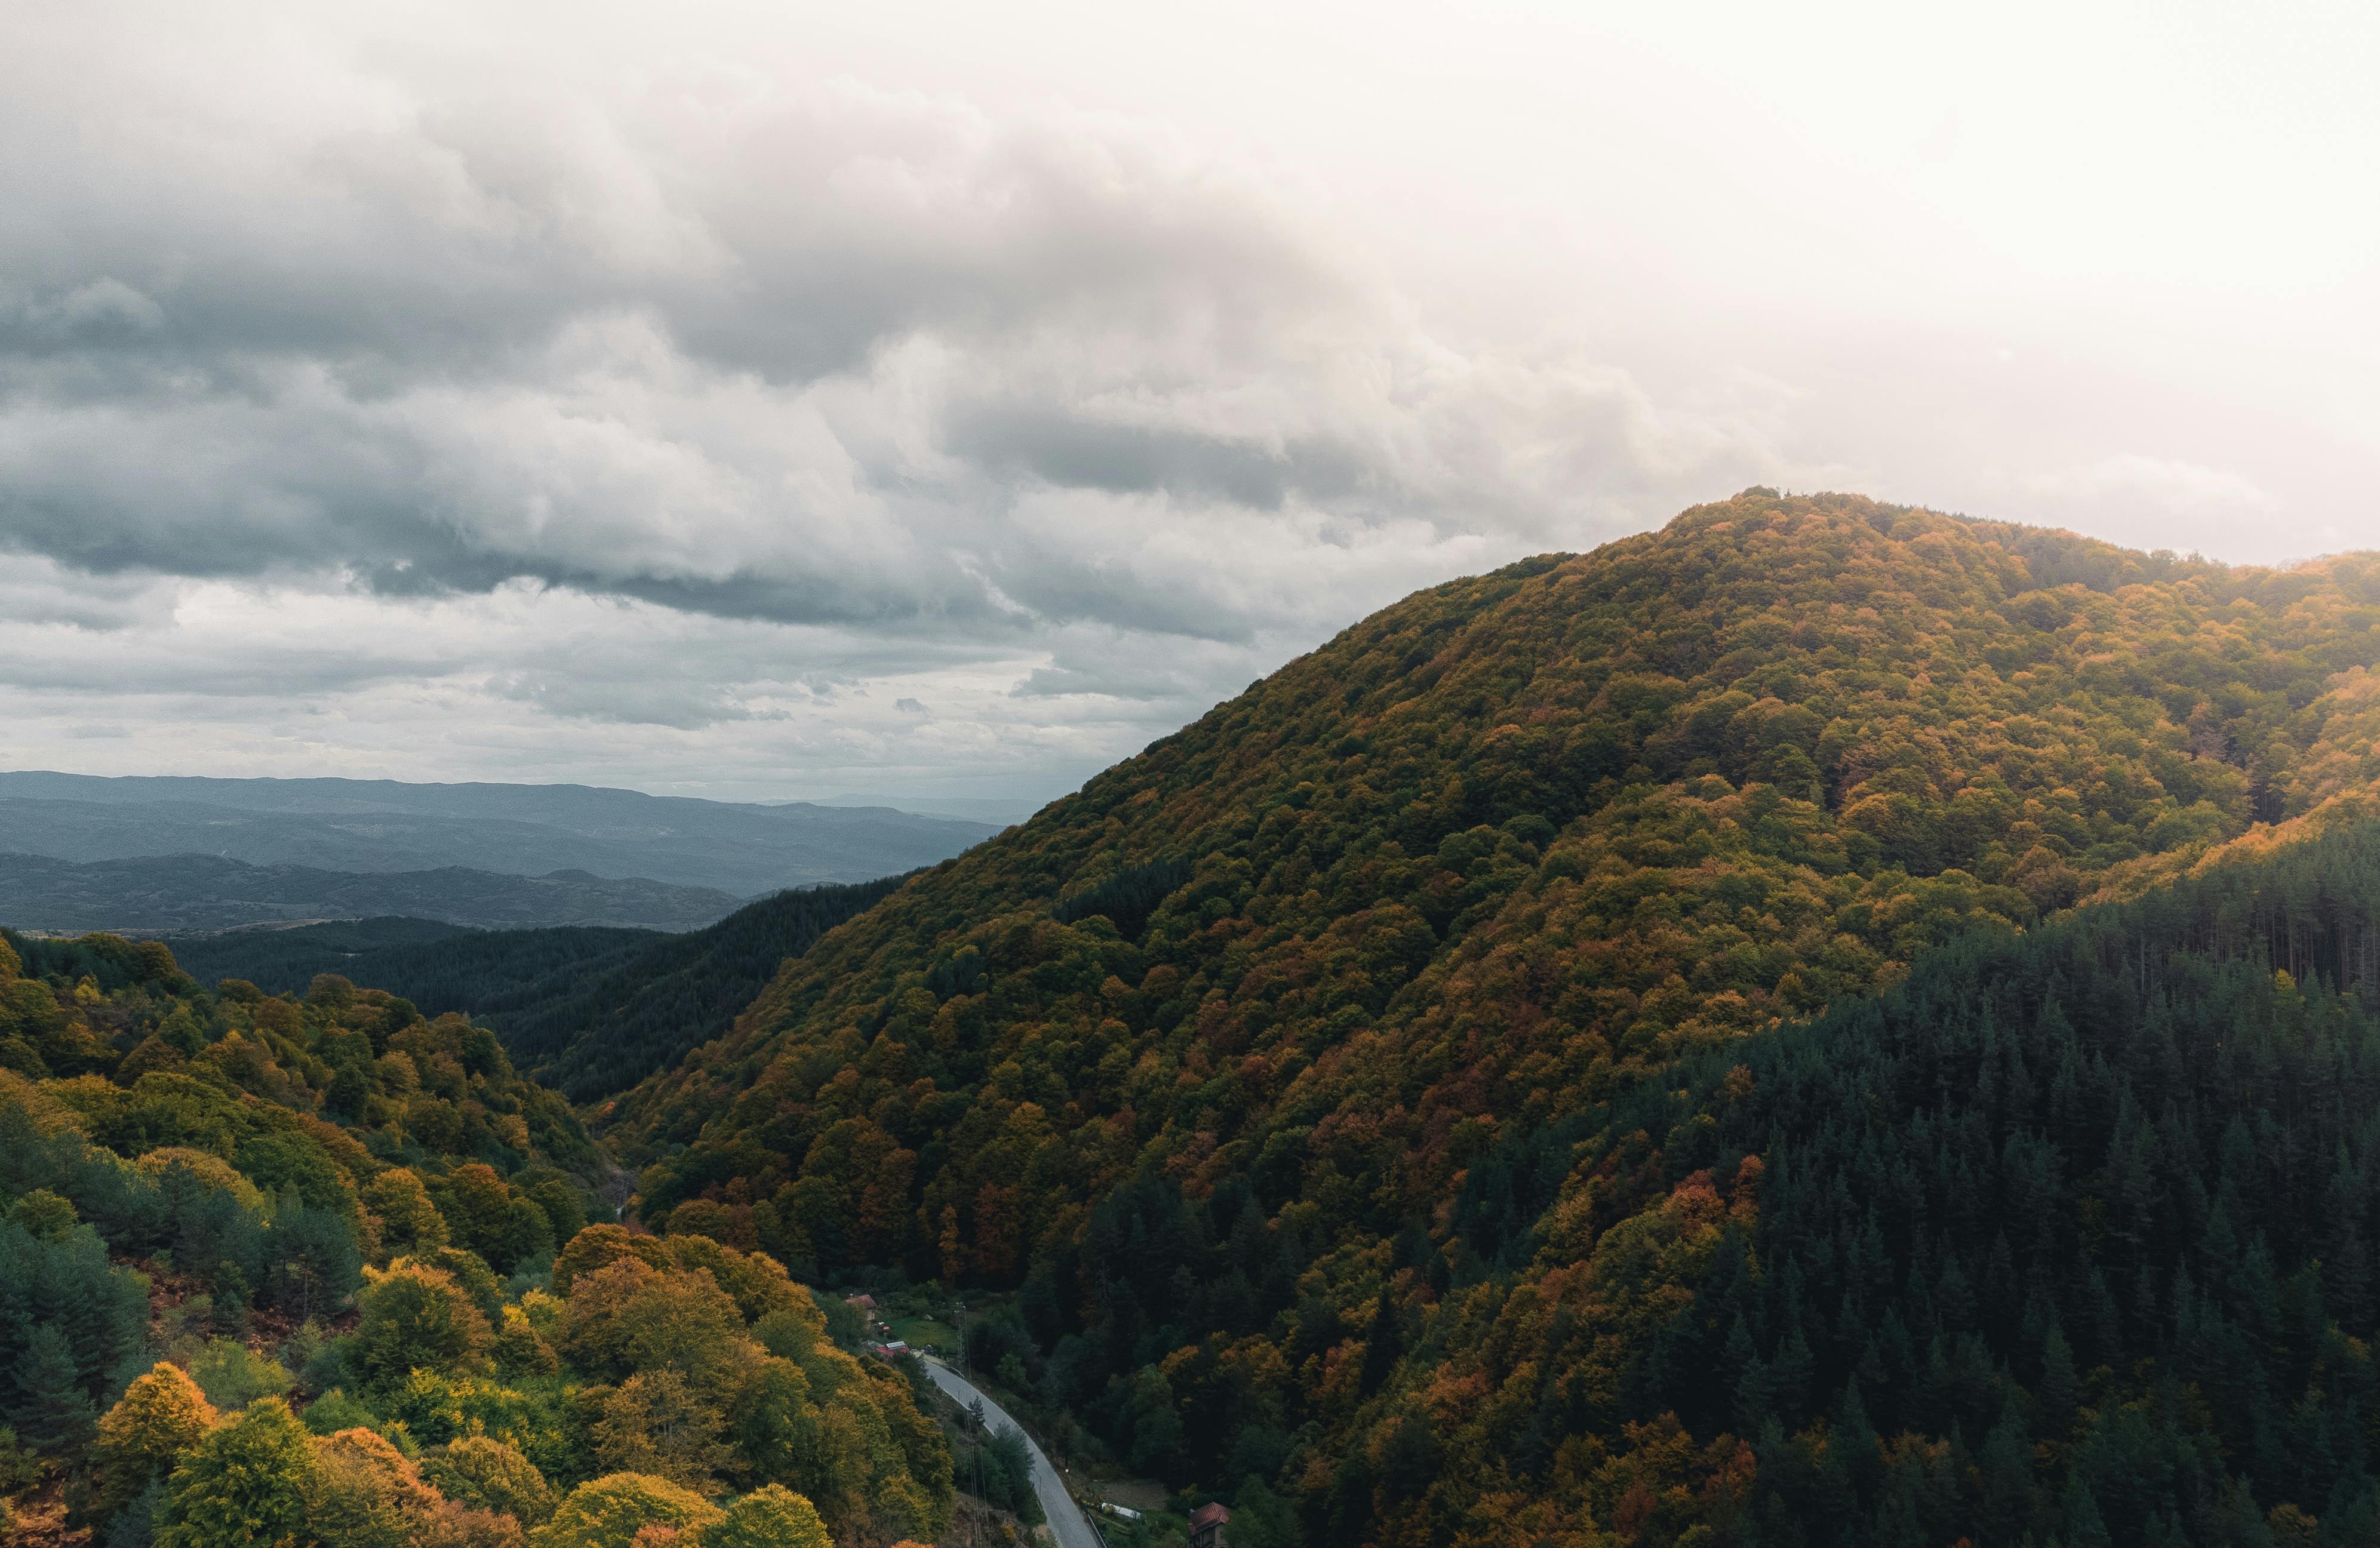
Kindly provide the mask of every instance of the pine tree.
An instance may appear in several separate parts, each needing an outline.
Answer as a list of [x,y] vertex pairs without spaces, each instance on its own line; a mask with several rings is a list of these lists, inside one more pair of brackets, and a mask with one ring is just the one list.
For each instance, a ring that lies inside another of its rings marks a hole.
[[2042,1375],[2038,1393],[2046,1428],[2053,1437],[2064,1436],[2070,1426],[2080,1386],[2070,1348],[2061,1324],[2053,1319],[2043,1345]]
[[2012,1397],[2005,1403],[2000,1416],[1987,1435],[1980,1458],[1985,1513],[1988,1542],[2013,1544],[2028,1530],[2034,1499],[2030,1463],[2031,1442],[2021,1413]]
[[2060,1506],[2060,1530],[2066,1548],[2113,1548],[2112,1539],[2105,1524],[2093,1492],[2078,1469],[2070,1474]]
[[771,1483],[732,1502],[722,1518],[699,1530],[699,1548],[835,1548],[823,1523],[808,1498]]
[[46,1323],[34,1326],[14,1373],[17,1398],[10,1415],[24,1442],[41,1450],[58,1451],[77,1446],[91,1433],[96,1416],[95,1407],[81,1383],[71,1341],[58,1325]]
[[1857,1378],[1846,1384],[1830,1442],[1830,1449],[1839,1449],[1845,1468],[1863,1492],[1873,1490],[1883,1469],[1877,1435],[1868,1416]]

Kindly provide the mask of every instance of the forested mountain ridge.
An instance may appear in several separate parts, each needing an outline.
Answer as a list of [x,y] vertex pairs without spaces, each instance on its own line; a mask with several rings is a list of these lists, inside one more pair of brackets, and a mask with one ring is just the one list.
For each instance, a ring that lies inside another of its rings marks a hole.
[[[1021,1290],[1020,1348],[1042,1386],[1153,1469],[1213,1487],[1266,1479],[1330,1542],[1488,1539],[1671,1542],[1695,1521],[1589,1495],[1606,1463],[1700,1454],[1731,1433],[1707,1402],[1676,1440],[1598,1383],[1638,1379],[1662,1316],[1599,1322],[1589,1230],[1552,1260],[1529,1250],[1535,1210],[1460,1210],[1480,1167],[1703,1051],[1899,983],[1937,945],[2007,943],[2090,892],[2153,886],[2257,824],[2287,819],[2379,775],[2380,561],[2361,554],[2285,571],[2237,569],[1840,496],[1787,500],[1755,490],[1582,557],[1537,560],[1422,593],[1366,621],[1009,833],[927,874],[790,963],[728,1035],[618,1101],[601,1119],[640,1159],[646,1218],[759,1246],[821,1270],[867,1262]],[[1440,1379],[1451,1345],[1524,1305],[1559,1324],[1532,1368]],[[1510,1475],[1437,1448],[1512,1407],[1538,1414],[1536,1471]],[[1528,1158],[1537,1204],[1592,1172],[1584,1133]],[[1723,1237],[1693,1197],[1623,1215],[1647,1236]],[[1567,1341],[1592,1333],[1617,1342],[1597,1376]],[[1756,1219],[1756,1193],[1712,1186],[1713,1208]],[[1661,1144],[1646,1143],[1627,1162],[1659,1176]],[[1763,1469],[1759,1429],[1728,1441]]]
[[[2290,814],[2380,767],[2358,762],[2380,648],[2380,561],[2362,555],[2289,572],[2241,570],[2131,553],[2074,537],[1838,499],[1781,501],[1755,495],[1687,513],[1660,532],[1429,590],[1380,613],[1006,835],[935,869],[789,966],[729,1037],[621,1101],[613,1131],[658,1157],[644,1203],[653,1214],[764,1165],[721,1158],[740,1139],[796,1158],[832,1123],[887,1108],[911,1136],[1026,1103],[1100,1121],[1059,1142],[1075,1153],[1059,1175],[1086,1181],[1172,1131],[1207,1178],[1265,1166],[1241,1131],[1329,1125],[1310,1163],[1352,1179],[1392,1150],[1390,1219],[1427,1206],[1498,1120],[1572,1107],[1635,1063],[1890,979],[1926,946],[1966,929],[2021,926],[2143,855],[2192,850]],[[927,1214],[954,1204],[970,1252],[972,1189],[948,1177]],[[1018,1220],[1017,1246],[1041,1235],[1048,1214]],[[937,1253],[938,1240],[868,1245]]]

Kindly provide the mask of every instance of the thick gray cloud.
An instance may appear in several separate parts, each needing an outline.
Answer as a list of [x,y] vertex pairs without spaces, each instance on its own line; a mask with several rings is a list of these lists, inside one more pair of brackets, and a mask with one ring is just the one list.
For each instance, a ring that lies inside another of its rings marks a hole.
[[[1664,422],[1623,380],[1451,356],[1399,317],[1397,300],[1259,190],[1106,127],[1050,118],[996,124],[964,107],[844,86],[778,91],[716,71],[613,95],[489,97],[326,54],[298,113],[275,99],[287,79],[222,79],[109,60],[104,14],[55,17],[0,72],[0,186],[16,213],[0,240],[0,543],[87,571],[237,578],[334,571],[385,595],[484,590],[518,578],[733,617],[989,635],[1076,621],[1244,641],[1272,619],[1200,574],[1149,574],[1146,538],[1296,507],[1358,522],[1421,518],[1438,529],[1599,536],[1615,488],[1673,501],[1766,468],[1767,454],[1707,421]],[[1004,518],[1036,490],[1105,497],[1027,527]]]
[[[1073,777],[1131,749],[1401,592],[1535,550],[1585,547],[1754,481],[1848,487],[2220,550],[2243,523],[2277,522],[2309,549],[2340,527],[2285,519],[2305,488],[2234,463],[2209,434],[2225,405],[2161,383],[2131,421],[2107,420],[2105,365],[2011,368],[1981,313],[1915,334],[1885,320],[1916,274],[1968,285],[1970,250],[1896,204],[1858,230],[1842,188],[1804,199],[1779,136],[1755,143],[1722,96],[1672,123],[1658,79],[1631,99],[1624,59],[1588,91],[1551,52],[1543,86],[1610,141],[1587,148],[1498,121],[1504,88],[1436,104],[1390,89],[1368,124],[1340,136],[1363,165],[1415,164],[1415,210],[1375,195],[1359,220],[1295,169],[1267,162],[1220,96],[1187,143],[1156,122],[1010,87],[905,89],[1005,30],[963,11],[905,31],[854,74],[840,23],[700,9],[659,30],[624,10],[524,12],[513,37],[462,8],[401,28],[290,7],[200,14],[103,5],[17,8],[0,28],[0,710],[34,749],[103,741],[140,768],[577,777],[744,794]],[[1275,90],[1252,116],[1327,148],[1337,42],[1315,42],[1313,103]],[[1488,299],[1426,296],[1375,237],[1388,224],[1412,255],[1453,250]],[[1526,175],[1570,225],[1532,235],[1465,201]],[[2369,452],[2301,426],[2289,432],[2351,471]],[[1105,75],[1155,89],[1164,69],[1126,50]],[[1857,331],[1829,325],[1862,284],[1884,297]],[[1677,137],[1717,123],[1739,165]]]

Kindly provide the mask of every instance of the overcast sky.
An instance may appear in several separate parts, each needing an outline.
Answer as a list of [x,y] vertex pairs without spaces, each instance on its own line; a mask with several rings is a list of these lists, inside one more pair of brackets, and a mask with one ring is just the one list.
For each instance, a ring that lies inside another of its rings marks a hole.
[[1585,549],[1755,482],[1844,490],[2257,562],[2380,543],[2380,9],[2366,5],[1889,6],[1048,5],[195,6],[21,0],[0,21],[0,764],[91,772],[577,780],[719,797],[1054,795],[1406,591],[1536,551]]

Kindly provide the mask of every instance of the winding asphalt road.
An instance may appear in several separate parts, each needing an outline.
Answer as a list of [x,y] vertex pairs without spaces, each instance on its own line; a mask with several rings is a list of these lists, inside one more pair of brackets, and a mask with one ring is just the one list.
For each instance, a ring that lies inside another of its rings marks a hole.
[[1068,1493],[1054,1467],[1029,1435],[990,1397],[940,1361],[928,1357],[922,1361],[931,1380],[963,1407],[979,1402],[989,1423],[1014,1428],[1023,1436],[1032,1460],[1032,1481],[1038,1498],[1062,1548],[1104,1548],[1100,1538]]

